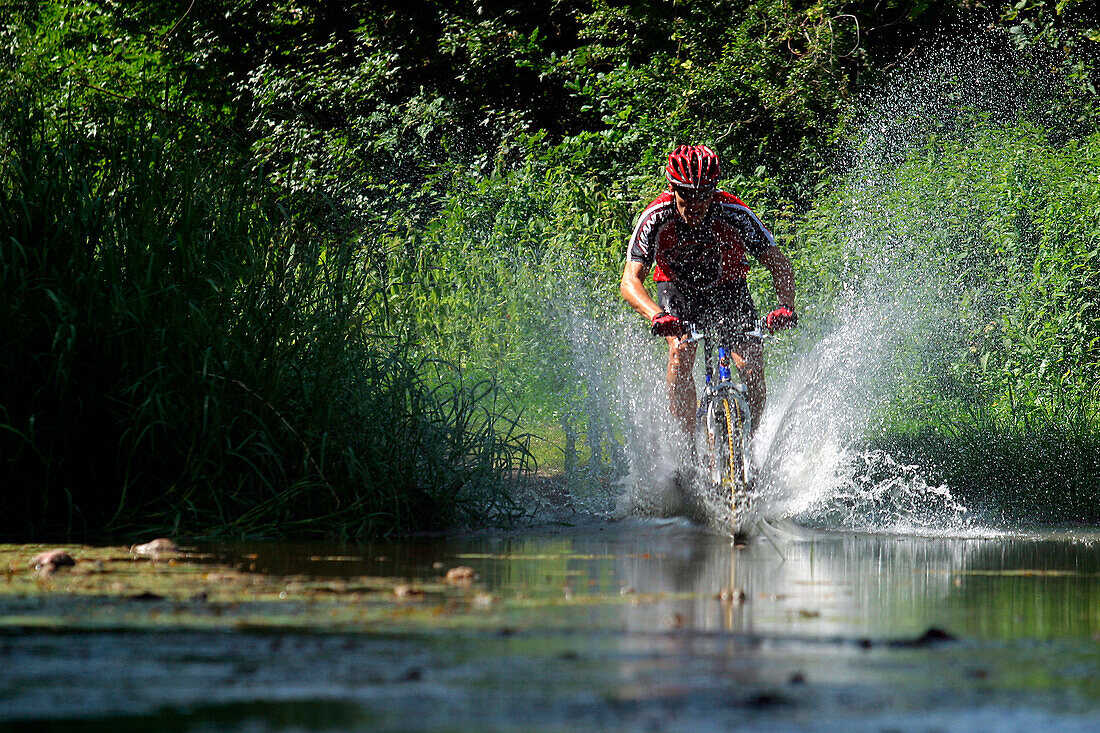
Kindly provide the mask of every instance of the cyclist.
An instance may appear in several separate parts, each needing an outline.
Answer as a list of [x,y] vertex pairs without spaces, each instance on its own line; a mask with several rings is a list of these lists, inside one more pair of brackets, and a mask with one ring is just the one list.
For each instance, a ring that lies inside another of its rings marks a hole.
[[[762,347],[758,341],[736,336],[754,329],[758,316],[746,283],[750,253],[771,273],[779,305],[765,317],[765,326],[772,331],[796,326],[794,280],[791,265],[761,221],[737,196],[718,189],[719,157],[706,145],[681,146],[669,155],[665,173],[670,188],[644,208],[630,238],[620,291],[628,303],[651,323],[653,335],[666,337],[669,353],[667,376],[671,411],[688,435],[693,436],[697,399],[692,371],[697,344],[685,341],[684,320],[729,334],[733,348],[746,362],[743,374],[752,415],[752,431],[757,428],[766,400]],[[643,284],[651,266],[658,294],[656,303]]]

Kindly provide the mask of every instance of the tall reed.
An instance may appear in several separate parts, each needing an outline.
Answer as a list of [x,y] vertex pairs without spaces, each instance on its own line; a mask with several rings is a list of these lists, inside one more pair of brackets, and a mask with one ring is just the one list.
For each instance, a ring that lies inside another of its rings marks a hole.
[[6,311],[0,321],[0,466],[6,488],[0,496],[0,531],[6,536],[125,534],[142,529],[195,533],[363,535],[438,528],[461,522],[506,521],[520,511],[507,492],[508,479],[526,468],[526,441],[506,419],[492,383],[465,384],[453,369],[411,357],[406,344],[387,335],[371,243],[324,233],[286,212],[260,172],[245,159],[176,127],[148,128],[116,121],[90,135],[47,120],[31,109],[0,124],[0,295]]

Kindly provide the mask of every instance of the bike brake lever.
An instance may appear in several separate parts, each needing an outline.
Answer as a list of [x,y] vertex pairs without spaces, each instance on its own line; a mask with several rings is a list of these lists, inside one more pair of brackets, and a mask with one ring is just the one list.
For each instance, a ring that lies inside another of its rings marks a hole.
[[694,323],[684,321],[687,332],[681,337],[681,342],[686,343],[692,343],[701,341],[706,337],[702,331],[698,330]]
[[757,322],[754,330],[743,334],[747,337],[763,340],[774,336],[774,332],[767,328],[765,319],[761,318]]

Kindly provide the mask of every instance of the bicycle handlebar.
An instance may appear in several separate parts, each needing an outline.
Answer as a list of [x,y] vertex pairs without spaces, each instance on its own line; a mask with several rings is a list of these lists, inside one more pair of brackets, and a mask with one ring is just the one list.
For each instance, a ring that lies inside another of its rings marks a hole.
[[[757,339],[761,341],[772,336],[772,332],[768,331],[765,325],[766,320],[762,318],[757,321],[753,330],[741,333],[739,336],[747,338]],[[705,331],[696,324],[685,320],[683,322],[688,332],[683,339],[690,343],[701,341],[706,337]]]

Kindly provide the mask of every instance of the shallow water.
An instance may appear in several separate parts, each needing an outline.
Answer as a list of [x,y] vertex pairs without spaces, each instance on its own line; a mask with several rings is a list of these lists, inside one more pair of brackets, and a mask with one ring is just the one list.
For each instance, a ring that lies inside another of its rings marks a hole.
[[[767,728],[771,730],[1024,730],[1039,725],[1061,730],[1092,730],[1100,724],[1100,534],[1077,530],[977,539],[884,536],[815,532],[784,524],[740,548],[683,521],[631,520],[537,527],[525,531],[362,546],[273,545],[199,546],[150,560],[119,548],[69,548],[78,565],[41,578],[26,564],[42,547],[0,547],[0,674],[0,730],[41,729],[46,722],[68,730],[356,730],[675,730]],[[475,580],[446,583],[442,576],[456,565],[474,569]]]

